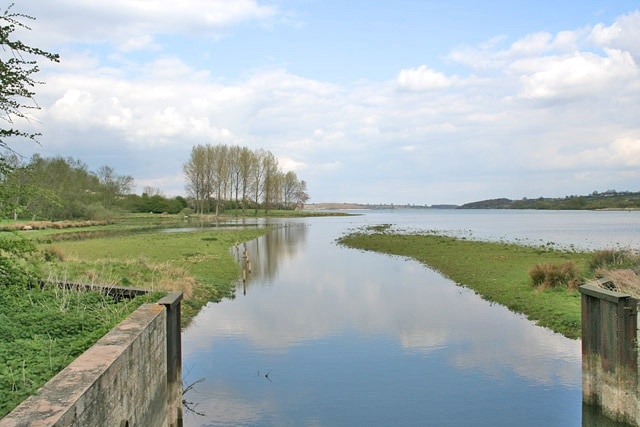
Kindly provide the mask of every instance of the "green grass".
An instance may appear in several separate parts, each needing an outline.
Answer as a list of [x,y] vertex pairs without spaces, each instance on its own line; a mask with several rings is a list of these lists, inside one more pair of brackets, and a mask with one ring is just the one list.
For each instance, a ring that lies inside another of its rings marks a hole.
[[547,327],[570,338],[579,338],[581,333],[581,299],[578,291],[564,288],[540,289],[533,286],[529,271],[534,265],[542,263],[562,263],[569,260],[574,262],[579,270],[586,276],[590,275],[588,267],[592,254],[526,246],[500,242],[491,242],[467,240],[435,234],[398,234],[397,233],[379,232],[355,232],[340,238],[339,243],[354,248],[410,257],[423,263],[459,284],[472,289],[485,299],[504,305],[514,312],[522,313],[542,326]]
[[[234,282],[240,275],[240,270],[230,250],[236,243],[251,240],[268,232],[270,228],[221,228],[190,232],[161,233],[159,229],[185,224],[180,218],[155,215],[130,216],[117,223],[100,226],[36,230],[0,233],[0,238],[16,240],[25,237],[32,239],[40,250],[30,261],[44,278],[60,281],[129,286],[155,290],[187,290],[190,296],[182,301],[183,322],[188,322],[206,302],[233,296]],[[109,298],[95,292],[63,291],[53,286],[40,290],[17,286],[0,286],[0,412],[0,418],[34,392],[144,302],[155,302],[161,297],[159,292],[114,304]]]
[[0,288],[0,382],[0,418],[4,416],[29,395],[33,394],[51,378],[143,303],[157,301],[161,296],[159,292],[116,303],[110,298],[96,292],[64,290],[52,285],[43,289],[35,288],[31,289],[15,285]]
[[[44,250],[56,253],[63,261],[49,264],[45,273],[59,280],[86,282],[169,290],[182,290],[187,294],[183,304],[183,317],[185,324],[208,301],[218,301],[226,297],[233,297],[234,281],[240,277],[241,270],[230,250],[237,243],[252,240],[268,232],[268,228],[219,228],[185,232],[148,232],[119,236],[60,241],[39,246]],[[172,279],[177,283],[169,283]]]

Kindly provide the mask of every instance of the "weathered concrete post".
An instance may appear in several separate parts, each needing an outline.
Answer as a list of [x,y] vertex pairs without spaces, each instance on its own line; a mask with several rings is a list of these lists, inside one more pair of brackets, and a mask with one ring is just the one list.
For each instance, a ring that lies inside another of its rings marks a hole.
[[582,314],[582,387],[583,403],[599,406],[607,417],[636,426],[640,425],[640,393],[638,370],[638,353],[637,349],[638,337],[638,300],[627,294],[605,289],[593,284],[587,284],[580,287]]
[[181,301],[184,295],[180,292],[170,293],[158,301],[158,304],[164,305],[166,309],[166,326],[167,336],[166,340],[167,350],[167,371],[168,405],[167,404],[169,426],[174,427],[182,427],[183,423],[182,404],[182,369],[181,346]]

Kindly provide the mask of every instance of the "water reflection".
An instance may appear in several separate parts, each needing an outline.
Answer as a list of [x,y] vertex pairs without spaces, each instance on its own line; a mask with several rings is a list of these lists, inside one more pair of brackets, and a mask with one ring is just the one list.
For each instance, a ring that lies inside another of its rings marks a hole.
[[278,274],[279,266],[304,249],[307,225],[299,223],[289,223],[280,227],[259,239],[237,245],[233,249],[236,260],[247,272],[243,285],[244,295],[251,285],[253,276],[258,278],[257,283],[264,284],[271,284],[273,280]]
[[[307,263],[287,264],[287,278],[279,277],[278,292],[261,292],[239,304],[223,303],[202,313],[196,319],[199,324],[215,324],[216,334],[244,339],[258,352],[284,353],[291,347],[325,337],[339,335],[346,329],[355,331],[360,335],[382,334],[394,338],[405,351],[425,354],[458,344],[450,356],[451,365],[463,370],[482,370],[488,375],[496,375],[506,367],[517,374],[545,385],[558,381],[574,388],[580,384],[579,342],[567,339],[542,328],[532,328],[530,322],[500,306],[488,304],[468,289],[457,287],[449,280],[413,261],[395,259],[374,254],[361,254],[365,260],[361,262],[352,259],[345,264],[327,261],[333,266],[318,277]],[[198,348],[209,348],[216,337],[203,328],[201,332],[189,331]]]
[[582,410],[581,401],[580,344],[539,327],[500,306],[489,303],[415,261],[343,248],[332,243],[352,222],[327,218],[295,222],[247,245],[252,267],[246,295],[205,308],[184,334],[185,381],[207,378],[198,391],[199,409],[208,415],[203,419],[190,418],[185,425],[424,425],[424,419],[437,420],[436,425],[580,425]]

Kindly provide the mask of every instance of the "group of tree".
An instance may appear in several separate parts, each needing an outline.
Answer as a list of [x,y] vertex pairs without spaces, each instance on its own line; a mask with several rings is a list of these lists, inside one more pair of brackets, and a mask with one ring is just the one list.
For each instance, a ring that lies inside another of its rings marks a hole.
[[4,167],[0,168],[0,216],[5,218],[39,220],[109,219],[123,212],[142,213],[161,213],[178,214],[188,208],[200,213],[218,212],[226,207],[233,206],[244,211],[248,208],[281,209],[293,209],[308,201],[305,181],[299,181],[294,172],[282,172],[274,155],[264,150],[252,151],[246,148],[222,145],[214,146],[194,146],[190,160],[183,165],[188,183],[189,200],[179,196],[172,198],[166,198],[158,188],[144,187],[142,195],[133,194],[134,180],[131,176],[117,174],[111,166],[103,166],[94,172],[82,161],[69,157],[44,158],[36,154],[27,161],[15,153],[7,152],[1,157]]
[[294,209],[303,205],[309,199],[305,180],[299,180],[294,171],[283,172],[279,166],[277,158],[270,152],[262,149],[252,150],[246,147],[208,144],[193,146],[189,160],[182,166],[186,178],[188,195],[194,200],[196,213],[215,212],[216,216],[225,206],[231,206],[245,213],[247,209]]
[[44,158],[36,154],[26,163],[17,154],[5,155],[4,160],[9,167],[0,172],[0,210],[4,217],[54,220],[71,219],[102,219],[121,204],[124,196],[132,191],[133,177],[117,175],[112,167],[104,166],[94,173],[89,171],[87,165],[78,160],[60,157]]
[[188,201],[183,196],[178,196],[171,198],[166,197],[159,188],[148,187],[144,187],[142,195],[130,194],[124,196],[119,205],[123,210],[128,212],[141,213],[166,213],[171,214],[184,213],[186,208],[190,209]]

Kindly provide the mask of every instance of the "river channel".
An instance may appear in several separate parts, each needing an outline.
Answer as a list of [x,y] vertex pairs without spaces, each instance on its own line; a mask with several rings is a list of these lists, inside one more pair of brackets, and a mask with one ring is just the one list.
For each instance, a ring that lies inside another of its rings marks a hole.
[[[544,329],[496,304],[492,304],[414,260],[341,247],[334,241],[345,233],[367,225],[390,224],[401,230],[432,230],[468,238],[511,241],[585,249],[621,247],[640,249],[640,212],[582,212],[425,210],[397,210],[364,212],[358,216],[272,220],[282,226],[245,246],[253,269],[245,282],[237,282],[236,298],[206,305],[183,333],[183,380],[194,387],[184,396],[194,411],[185,411],[185,426],[549,426],[614,425],[581,405],[581,343]],[[245,245],[233,250],[239,258]]]

